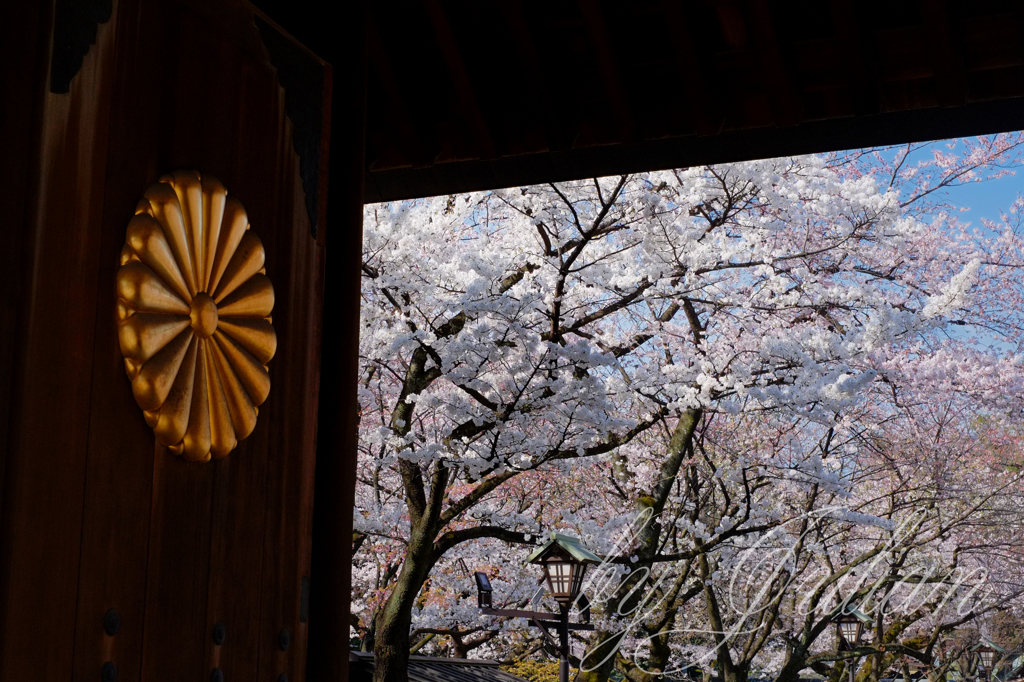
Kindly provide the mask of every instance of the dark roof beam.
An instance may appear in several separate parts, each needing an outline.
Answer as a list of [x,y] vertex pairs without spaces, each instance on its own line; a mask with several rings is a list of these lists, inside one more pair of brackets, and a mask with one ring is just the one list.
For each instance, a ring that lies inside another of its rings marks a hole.
[[[375,74],[388,99],[388,113],[397,135],[399,148],[403,148],[407,151],[399,161],[414,166],[427,166],[435,160],[429,157],[413,124],[408,108],[397,80],[390,59],[375,22],[371,16],[368,20],[368,39],[369,57]],[[386,154],[388,150],[381,150]]]
[[833,25],[839,39],[843,46],[844,61],[842,67],[848,82],[849,91],[854,115],[870,115],[879,113],[881,100],[877,83],[877,75],[865,55],[873,53],[873,38],[870,34],[866,35],[862,32],[857,6],[858,0],[834,0],[830,3]]
[[[520,0],[499,0],[497,6],[511,35],[519,62],[526,76],[527,82],[531,82],[539,92],[548,93],[548,79],[544,70]],[[525,106],[522,110],[527,122],[524,142],[530,152],[548,151],[551,147],[551,137],[549,130],[555,125],[549,116],[545,115],[549,107],[535,106]]]
[[366,202],[376,202],[572,180],[584,178],[789,155],[818,153],[827,151],[987,134],[1024,128],[1024,108],[1019,97],[1008,97],[992,101],[968,103],[960,108],[935,107],[886,113],[870,117],[848,117],[805,122],[795,127],[772,130],[726,130],[721,135],[705,137],[686,136],[640,142],[632,145],[610,145],[490,160],[438,164],[431,168],[382,170],[367,173]]
[[708,82],[704,76],[704,66],[692,39],[683,0],[661,0],[661,10],[670,36],[677,69],[681,80],[687,87],[687,99],[692,111],[694,130],[697,135],[704,136],[718,134],[721,130],[724,119],[719,107],[717,98],[708,86]]
[[767,0],[747,0],[748,15],[751,20],[751,32],[757,57],[762,75],[769,87],[769,99],[775,126],[786,127],[799,124],[802,119],[802,104],[797,98],[793,85],[788,77]]
[[597,0],[579,0],[579,5],[590,42],[593,48],[600,72],[607,94],[611,110],[619,132],[620,142],[627,143],[636,141],[636,130],[633,116],[619,68],[609,40],[601,7]]
[[475,146],[477,158],[486,159],[495,158],[497,154],[485,119],[480,108],[461,54],[458,49],[455,37],[443,8],[439,0],[422,0],[428,15],[440,50],[459,100],[460,112],[465,118],[469,128],[469,132]]
[[929,56],[933,69],[939,106],[960,106],[968,100],[968,84],[958,45],[954,41],[950,30],[948,12],[944,0],[919,0],[920,11],[925,18],[928,36]]

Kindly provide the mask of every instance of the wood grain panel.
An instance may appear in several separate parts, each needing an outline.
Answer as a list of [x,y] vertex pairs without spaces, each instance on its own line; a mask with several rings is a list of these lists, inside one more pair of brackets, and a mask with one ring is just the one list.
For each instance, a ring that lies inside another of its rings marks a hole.
[[209,567],[210,525],[209,520],[212,485],[211,468],[187,465],[158,444],[153,479],[153,504],[150,531],[141,680],[203,679],[205,643],[206,598]]
[[[277,382],[278,396],[270,419],[273,424],[265,501],[267,509],[263,564],[260,678],[275,680],[282,672],[292,679],[304,679],[308,623],[300,622],[300,593],[302,578],[310,573],[314,461],[296,456],[295,452],[315,450],[319,359],[319,311],[309,304],[320,296],[322,261],[316,244],[296,231],[290,235],[280,234],[275,248],[281,258],[287,257],[290,272],[281,272],[282,294],[280,315],[274,319],[281,325],[281,345],[289,345],[290,351],[272,370],[282,380]],[[303,205],[294,205],[288,214],[286,202],[281,202],[279,220],[308,224]],[[284,651],[279,645],[279,636],[285,628],[291,641]],[[292,162],[285,156],[285,166]]]
[[28,183],[22,247],[23,268],[17,290],[22,304],[17,326],[16,373],[11,383],[11,424],[6,451],[0,555],[0,679],[64,679],[71,674],[86,451],[89,425],[93,335],[95,319],[99,233],[96,229],[102,213],[115,22],[100,27],[98,37],[68,95],[45,94],[38,114],[39,135],[32,150],[39,163]]
[[[161,56],[172,47],[171,36],[161,29],[162,16],[139,11],[137,4],[121,2],[114,11],[117,33],[110,129],[115,133],[109,138],[101,244],[97,264],[98,268],[95,346],[93,350],[93,387],[86,474],[74,657],[74,680],[95,680],[106,661],[116,665],[119,679],[142,679],[142,659],[155,457],[155,441],[133,398],[118,345],[114,304],[115,278],[128,220],[146,187],[158,177],[161,111]],[[111,638],[102,628],[104,614],[112,608],[120,615],[120,630]],[[131,39],[146,34],[147,40]]]
[[[289,180],[281,176],[279,157],[291,151],[280,130],[284,117],[282,94],[271,70],[256,67],[233,45],[233,53],[221,56],[235,67],[211,76],[203,85],[212,99],[218,91],[225,96],[224,105],[208,112],[213,119],[224,123],[216,129],[227,138],[222,146],[230,151],[230,157],[222,160],[224,177],[232,182],[228,190],[245,204],[252,226],[267,250],[267,272],[275,288],[274,326],[278,336],[278,354],[270,364],[272,392],[261,408],[255,432],[228,458],[216,463],[212,508],[210,574],[207,599],[206,633],[218,622],[224,623],[228,637],[220,647],[207,635],[206,644],[207,671],[218,667],[227,679],[257,679],[259,653],[264,645],[259,636],[264,529],[269,513],[265,498],[268,446],[274,426],[271,416],[280,404],[279,378],[274,378],[279,360],[291,351],[282,343],[281,308],[282,286],[280,270],[287,270],[287,257],[277,253],[278,234],[303,229],[297,224],[275,220],[277,203],[295,200],[289,190],[280,187]],[[252,140],[264,141],[257,146]]]
[[[96,679],[105,661],[116,664],[119,679],[147,680],[209,679],[211,668],[219,667],[229,679],[257,679],[261,651],[273,655],[281,622],[294,634],[286,660],[273,659],[266,667],[301,674],[305,644],[298,625],[298,578],[308,574],[322,260],[310,232],[284,96],[244,1],[169,2],[121,0],[68,95],[47,95],[42,143],[48,165],[40,170],[34,247],[51,257],[33,259],[32,294],[23,307],[28,312],[23,378],[15,384],[19,404],[6,505],[1,571],[1,679]],[[267,269],[279,296],[274,313],[280,344],[271,368],[274,387],[251,436],[222,462],[190,465],[157,445],[133,398],[117,344],[114,279],[127,222],[146,187],[164,173],[177,168],[195,168],[218,177],[243,204],[268,251]],[[106,610],[117,609],[122,625],[113,637],[102,631]],[[224,645],[214,646],[210,631],[218,620],[228,626]],[[266,556],[276,562],[270,578],[262,568]],[[274,451],[273,480],[268,479],[268,457]],[[273,642],[263,631],[273,623]],[[46,422],[56,410],[62,420]]]
[[[9,8],[5,19],[19,30],[0,39],[0,63],[7,67],[0,70],[0,91],[5,94],[0,100],[0,157],[5,161],[0,166],[0,205],[4,206],[4,221],[11,227],[27,225],[29,204],[26,200],[33,188],[30,178],[38,175],[37,153],[38,118],[43,105],[48,62],[48,55],[39,37],[49,34],[50,8],[38,3],[21,3]],[[0,298],[0,528],[3,523],[4,466],[8,449],[12,389],[16,363],[21,349],[20,320],[28,310],[27,301],[21,297],[23,278],[29,267],[24,258],[26,230],[20,229],[0,229],[0,287],[9,294]]]

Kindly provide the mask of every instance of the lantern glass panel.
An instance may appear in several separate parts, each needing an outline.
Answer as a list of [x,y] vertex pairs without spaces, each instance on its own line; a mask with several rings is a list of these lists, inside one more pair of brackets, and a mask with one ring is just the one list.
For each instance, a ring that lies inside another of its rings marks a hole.
[[860,622],[855,620],[843,621],[839,621],[839,626],[842,637],[851,645],[856,645],[859,641],[860,631],[862,626]]
[[994,657],[995,652],[990,650],[982,650],[980,654],[982,664],[986,669],[990,669],[993,665]]
[[545,568],[548,575],[549,584],[552,594],[557,600],[570,598],[572,585],[573,573],[573,564],[567,561],[557,559],[546,563]]

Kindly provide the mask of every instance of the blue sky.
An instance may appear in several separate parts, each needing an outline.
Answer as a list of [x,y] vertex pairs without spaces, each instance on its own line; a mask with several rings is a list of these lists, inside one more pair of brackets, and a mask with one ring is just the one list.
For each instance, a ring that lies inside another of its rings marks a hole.
[[980,218],[986,218],[997,221],[1001,212],[1005,213],[1020,194],[1024,194],[1024,167],[1016,171],[1016,175],[985,182],[972,183],[956,189],[955,193],[951,197],[957,205],[971,209],[962,215],[962,219],[969,221],[975,226],[980,226]]
[[[1015,169],[1015,175],[1010,175],[994,180],[968,183],[955,187],[948,196],[952,204],[970,209],[960,216],[961,221],[970,221],[973,227],[981,227],[981,218],[998,221],[1001,213],[1006,213],[1019,195],[1024,194],[1024,165]],[[911,159],[930,154],[929,147],[912,154]],[[948,141],[937,141],[933,144],[943,145]]]

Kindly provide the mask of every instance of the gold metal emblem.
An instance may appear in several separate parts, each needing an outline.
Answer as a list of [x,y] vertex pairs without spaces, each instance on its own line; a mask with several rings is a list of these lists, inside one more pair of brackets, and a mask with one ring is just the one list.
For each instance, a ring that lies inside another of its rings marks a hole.
[[259,238],[251,231],[245,210],[215,178],[192,171],[174,171],[148,188],[128,226],[117,275],[119,342],[136,401],[159,442],[191,462],[224,457],[254,430],[259,407],[267,398],[271,383],[266,365],[275,354],[277,342],[270,315],[274,304],[274,291],[264,269],[265,253]]

